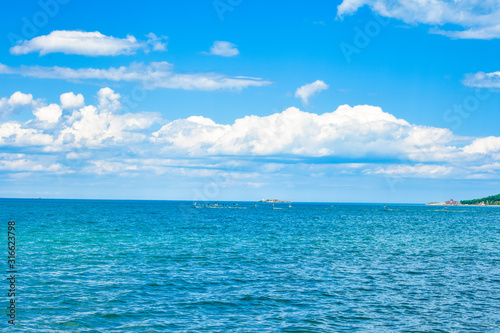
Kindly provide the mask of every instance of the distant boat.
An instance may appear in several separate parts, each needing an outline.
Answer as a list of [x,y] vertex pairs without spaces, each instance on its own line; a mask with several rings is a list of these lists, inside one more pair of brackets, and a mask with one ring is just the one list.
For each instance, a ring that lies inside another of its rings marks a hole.
[[271,203],[292,203],[292,201],[288,201],[275,199],[263,199],[258,202]]
[[199,204],[196,202],[194,202],[194,207],[197,208],[217,209],[246,209],[249,207],[242,207],[237,204],[238,203],[233,203],[232,205],[228,204],[214,202],[213,204],[208,203],[206,204]]
[[[275,207],[275,206],[273,203],[272,209],[281,209],[279,210],[283,209],[287,209],[286,208],[282,207]],[[288,208],[291,208],[291,206],[290,204]]]

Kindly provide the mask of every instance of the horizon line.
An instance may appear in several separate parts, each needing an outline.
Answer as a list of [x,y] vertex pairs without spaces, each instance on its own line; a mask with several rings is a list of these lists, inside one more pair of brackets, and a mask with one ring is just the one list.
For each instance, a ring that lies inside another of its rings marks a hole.
[[[223,199],[219,200],[203,200],[181,199],[152,199],[110,198],[59,198],[27,197],[0,197],[0,200],[83,200],[106,201],[168,201],[193,202],[240,202],[257,203],[263,199],[253,200],[227,200]],[[389,204],[397,204],[420,205],[426,205],[429,203],[415,202],[362,202],[336,201],[291,201],[285,203],[310,203],[333,204],[382,204],[380,205]],[[273,203],[271,202],[260,202],[263,203]]]

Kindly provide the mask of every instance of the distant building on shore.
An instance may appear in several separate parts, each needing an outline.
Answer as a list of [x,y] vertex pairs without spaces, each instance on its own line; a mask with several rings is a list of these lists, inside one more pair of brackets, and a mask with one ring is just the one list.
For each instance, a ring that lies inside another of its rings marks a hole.
[[456,205],[461,204],[457,201],[452,200],[454,199],[450,199],[449,201],[445,201],[445,204],[448,205]]

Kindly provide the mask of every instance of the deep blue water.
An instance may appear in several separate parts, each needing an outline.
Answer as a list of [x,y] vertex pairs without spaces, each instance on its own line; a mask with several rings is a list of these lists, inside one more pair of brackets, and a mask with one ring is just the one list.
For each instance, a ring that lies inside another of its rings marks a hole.
[[6,313],[8,281],[2,277],[3,315],[0,324],[0,332],[234,332],[335,332],[340,331],[405,332],[409,331],[448,332],[500,332],[500,207],[445,207],[414,205],[392,205],[360,204],[306,204],[278,205],[262,204],[238,203],[243,209],[196,209],[191,202],[140,201],[26,200],[0,199],[3,257],[2,274],[6,277],[7,245],[7,220],[16,220],[17,270],[17,326],[13,329],[7,325]]

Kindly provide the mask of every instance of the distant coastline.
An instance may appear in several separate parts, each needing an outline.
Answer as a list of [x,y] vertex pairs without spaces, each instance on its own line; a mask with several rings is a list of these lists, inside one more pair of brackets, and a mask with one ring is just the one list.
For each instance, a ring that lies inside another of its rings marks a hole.
[[466,200],[462,200],[459,202],[452,199],[448,201],[442,202],[431,202],[426,205],[452,206],[500,206],[500,194],[497,195],[495,195],[478,199]]
[[460,203],[456,204],[447,204],[444,202],[431,202],[426,204],[426,205],[431,206],[500,206],[500,204],[464,204]]

